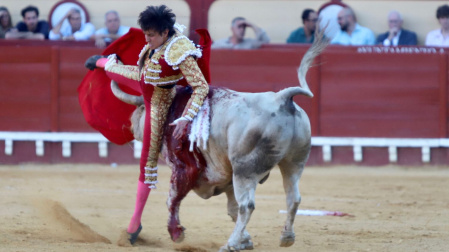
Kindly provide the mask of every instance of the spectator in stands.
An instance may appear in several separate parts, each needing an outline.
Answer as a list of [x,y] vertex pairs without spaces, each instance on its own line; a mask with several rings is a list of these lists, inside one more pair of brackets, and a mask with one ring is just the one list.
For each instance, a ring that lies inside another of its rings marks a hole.
[[41,20],[39,22],[39,11],[37,7],[30,5],[22,9],[21,13],[23,20],[16,25],[15,29],[11,29],[6,35],[5,38],[10,39],[30,39],[41,40],[48,39],[49,33],[49,25],[47,21]]
[[410,45],[417,45],[417,36],[414,32],[406,30],[402,28],[403,20],[402,15],[397,11],[391,11],[388,15],[388,21],[389,31],[385,33],[381,34],[377,37],[376,44],[387,46]]
[[429,32],[426,37],[425,44],[427,46],[432,46],[449,47],[449,6],[447,5],[443,5],[438,8],[436,14],[437,19],[441,26],[441,29],[434,30]]
[[365,27],[360,26],[357,22],[357,20],[354,12],[351,8],[347,7],[341,10],[338,14],[338,18],[337,19],[340,26],[340,30],[335,37],[331,40],[331,44],[350,45],[375,45],[375,37],[373,32],[369,29]]
[[7,8],[3,6],[1,6],[0,9],[0,39],[4,39],[5,38],[5,34],[11,29],[13,28],[12,23],[11,16]]
[[[252,23],[248,22],[245,18],[241,17],[237,17],[232,20],[231,26],[232,36],[228,38],[218,40],[213,43],[211,47],[213,48],[228,49],[254,49],[259,48],[262,44],[269,43],[269,38],[265,31],[262,28],[258,27]],[[256,35],[256,39],[249,38],[245,38],[245,31],[248,26],[253,29]]]
[[95,33],[92,37],[95,41],[96,46],[102,48],[117,39],[121,36],[125,34],[129,31],[130,27],[120,25],[120,18],[118,12],[114,10],[112,10],[105,13],[105,27],[98,30]]
[[[81,12],[78,8],[74,8],[69,10],[66,14],[57,24],[50,32],[49,36],[50,40],[77,40],[75,41],[88,40],[95,32],[95,28],[93,24],[89,23],[82,23]],[[68,18],[69,26],[63,26],[63,21]]]
[[293,31],[287,39],[286,43],[313,43],[316,26],[318,19],[318,15],[314,10],[310,9],[305,9],[302,13],[302,17],[303,27],[301,27]]

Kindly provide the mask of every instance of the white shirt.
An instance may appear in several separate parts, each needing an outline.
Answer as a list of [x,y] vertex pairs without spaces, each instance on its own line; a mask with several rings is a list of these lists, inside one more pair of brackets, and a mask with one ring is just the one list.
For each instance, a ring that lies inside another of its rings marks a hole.
[[383,41],[383,45],[385,46],[389,46],[393,45],[394,46],[398,46],[399,38],[401,33],[401,29],[391,41],[387,39],[389,38],[388,37]]
[[373,32],[369,29],[365,27],[360,26],[359,24],[356,24],[354,29],[350,36],[346,31],[344,31],[340,30],[334,38],[332,39],[331,44],[350,45],[354,45],[358,46],[363,45],[374,45],[375,43],[375,37]]
[[49,39],[52,40],[59,40],[72,35],[74,36],[75,40],[89,40],[91,36],[95,33],[95,28],[93,24],[89,23],[84,23],[83,25],[82,23],[80,30],[74,33],[72,31],[72,26],[68,25],[61,27],[60,32],[60,34],[56,34],[51,30],[49,34]]
[[426,37],[425,44],[427,46],[432,46],[449,47],[449,37],[447,37],[445,38],[441,32],[441,29],[437,29],[429,32]]
[[[117,32],[117,35],[121,36],[125,34],[129,31],[130,27],[124,26],[120,26]],[[107,28],[105,27],[100,29],[95,32],[96,35],[110,35],[110,34]],[[107,42],[111,42],[111,38],[105,38],[104,40]]]

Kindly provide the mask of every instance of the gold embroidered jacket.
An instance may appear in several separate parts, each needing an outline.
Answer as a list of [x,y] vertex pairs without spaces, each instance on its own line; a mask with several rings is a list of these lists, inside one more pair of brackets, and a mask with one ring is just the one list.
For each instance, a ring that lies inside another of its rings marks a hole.
[[128,79],[139,82],[143,85],[151,85],[161,87],[175,84],[184,79],[192,87],[193,91],[192,95],[185,108],[182,117],[191,121],[195,117],[203,103],[208,93],[209,89],[208,85],[194,57],[198,58],[202,56],[201,50],[197,48],[187,37],[177,32],[163,44],[160,48],[156,49],[153,55],[149,59],[150,51],[149,45],[145,45],[139,56],[138,66],[125,65],[117,64],[115,57],[111,57],[105,67],[106,71],[123,76]]

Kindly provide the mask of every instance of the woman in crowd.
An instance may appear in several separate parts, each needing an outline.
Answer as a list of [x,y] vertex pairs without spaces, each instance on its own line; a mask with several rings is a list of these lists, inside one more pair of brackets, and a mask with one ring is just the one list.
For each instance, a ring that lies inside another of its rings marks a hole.
[[4,39],[5,37],[6,32],[7,32],[12,28],[13,28],[11,17],[11,16],[7,8],[3,6],[1,6],[0,9],[0,39]]

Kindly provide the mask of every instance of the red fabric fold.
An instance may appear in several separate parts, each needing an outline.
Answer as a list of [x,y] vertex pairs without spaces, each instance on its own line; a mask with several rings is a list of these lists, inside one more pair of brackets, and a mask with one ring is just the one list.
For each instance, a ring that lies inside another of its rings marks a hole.
[[207,29],[198,29],[197,28],[196,33],[200,35],[199,45],[202,50],[202,57],[197,60],[198,65],[202,72],[208,84],[212,83],[211,82],[210,71],[210,57],[212,40],[209,33]]
[[[127,104],[117,99],[113,94],[110,87],[111,80],[103,69],[96,69],[93,71],[89,71],[84,78],[78,88],[78,95],[80,104],[85,118],[89,125],[104,135],[111,142],[121,145],[133,140],[134,138],[130,130],[131,123],[129,119],[132,113],[135,109],[135,106]],[[103,51],[102,55],[116,54],[125,65],[136,65],[139,53],[146,43],[144,35],[140,29],[131,28],[129,32],[111,44]],[[129,83],[119,83],[120,88],[126,92],[135,95],[141,95],[141,90],[139,85],[129,86]]]

